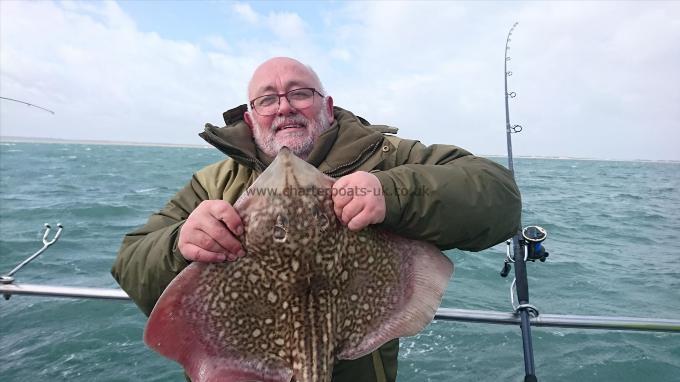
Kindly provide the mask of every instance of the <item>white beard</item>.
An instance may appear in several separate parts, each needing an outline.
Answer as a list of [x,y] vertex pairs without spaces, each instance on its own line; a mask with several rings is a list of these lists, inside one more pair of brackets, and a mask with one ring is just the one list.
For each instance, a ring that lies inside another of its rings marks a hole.
[[[254,140],[259,149],[267,155],[274,158],[284,146],[289,148],[294,154],[305,160],[311,152],[319,135],[330,127],[329,118],[326,108],[326,101],[324,98],[324,104],[314,120],[309,120],[301,114],[297,114],[287,117],[278,117],[273,120],[270,129],[262,129],[255,118],[252,119],[253,123],[253,127],[252,131]],[[287,134],[277,137],[276,131],[278,127],[285,123],[290,123],[292,122],[304,126],[303,130]]]

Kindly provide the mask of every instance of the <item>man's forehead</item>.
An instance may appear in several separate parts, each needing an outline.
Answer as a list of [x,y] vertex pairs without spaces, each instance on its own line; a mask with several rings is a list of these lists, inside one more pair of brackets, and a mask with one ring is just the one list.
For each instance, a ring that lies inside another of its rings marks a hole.
[[257,69],[253,75],[250,85],[249,90],[251,96],[256,96],[267,93],[285,91],[300,87],[317,87],[317,82],[311,72],[306,66],[294,61],[283,61],[281,62],[269,62],[264,64]]

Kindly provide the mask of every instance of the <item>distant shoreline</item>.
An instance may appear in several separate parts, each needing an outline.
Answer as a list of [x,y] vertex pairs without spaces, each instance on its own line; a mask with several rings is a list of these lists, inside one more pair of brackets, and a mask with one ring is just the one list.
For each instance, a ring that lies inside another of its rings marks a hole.
[[[188,148],[198,148],[209,149],[213,146],[206,144],[184,144],[164,143],[142,142],[120,141],[92,140],[75,140],[52,138],[26,137],[6,136],[0,136],[0,143],[30,143],[53,144],[78,144],[101,145],[126,146],[151,147]],[[663,160],[641,159],[586,158],[574,157],[552,156],[535,156],[527,155],[525,156],[514,156],[518,159],[538,159],[561,160],[592,161],[625,162],[639,162],[662,163],[680,163],[678,160]],[[507,155],[489,154],[481,154],[480,157],[497,158],[507,158]]]
[[76,140],[52,138],[28,137],[6,136],[0,136],[0,143],[34,143],[57,144],[77,144],[100,145],[127,146],[154,147],[196,148],[212,148],[212,146],[206,144],[202,145],[196,144],[185,144],[163,143],[143,142],[121,141],[93,140]]

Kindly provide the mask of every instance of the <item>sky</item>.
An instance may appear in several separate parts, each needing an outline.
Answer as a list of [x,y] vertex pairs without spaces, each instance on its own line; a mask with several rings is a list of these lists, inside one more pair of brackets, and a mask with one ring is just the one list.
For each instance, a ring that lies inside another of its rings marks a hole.
[[504,52],[506,36],[514,22],[519,22],[510,40],[509,90],[517,94],[510,102],[511,124],[522,124],[523,132],[513,135],[513,155],[635,160],[680,160],[680,1],[644,2],[506,2],[393,1],[313,2],[132,1],[72,2],[1,0],[0,5],[0,96],[30,102],[55,111],[55,115],[11,101],[0,100],[0,136],[9,136],[186,144],[204,144],[198,136],[206,122],[222,126],[221,113],[247,102],[246,86],[256,66],[272,56],[289,56],[313,66],[336,104],[374,123],[398,127],[400,136],[429,143],[455,144],[479,155],[505,155]]

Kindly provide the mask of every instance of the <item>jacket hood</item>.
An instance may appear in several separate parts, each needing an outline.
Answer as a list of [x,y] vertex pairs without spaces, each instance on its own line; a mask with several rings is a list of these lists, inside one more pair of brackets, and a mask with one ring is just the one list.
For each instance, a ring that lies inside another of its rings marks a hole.
[[[334,121],[329,129],[323,132],[316,141],[307,161],[325,173],[335,173],[356,164],[360,164],[373,154],[382,142],[385,128],[371,128],[367,121],[342,108],[334,107]],[[245,123],[243,116],[248,106],[244,104],[223,113],[223,117],[226,125],[222,128],[206,123],[204,132],[199,134],[203,139],[240,164],[261,172],[274,160],[261,151],[255,144],[249,126]],[[396,132],[395,128],[388,132]]]

